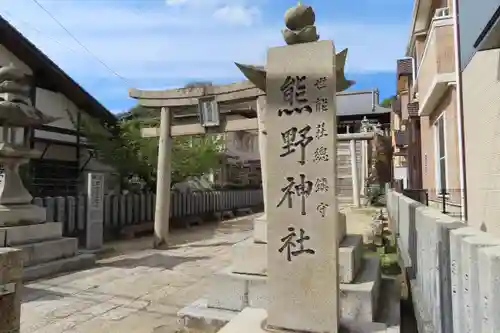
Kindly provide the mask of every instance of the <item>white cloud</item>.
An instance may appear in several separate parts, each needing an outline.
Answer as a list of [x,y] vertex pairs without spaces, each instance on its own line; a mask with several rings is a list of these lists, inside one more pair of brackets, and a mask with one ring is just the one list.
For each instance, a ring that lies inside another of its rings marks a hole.
[[260,18],[260,12],[258,8],[254,7],[235,6],[231,5],[227,5],[217,9],[213,15],[219,21],[228,23],[234,25],[240,25],[251,26],[254,22]]
[[[105,80],[106,84],[114,85],[113,91],[123,89],[123,97],[127,96],[127,86],[143,87],[164,86],[195,80],[207,80],[222,81],[244,79],[233,62],[262,64],[265,60],[266,49],[270,46],[283,45],[281,34],[281,16],[270,23],[260,18],[259,6],[266,0],[216,0],[168,0],[157,6],[150,5],[138,7],[128,1],[102,0],[96,1],[66,0],[41,1],[43,5],[55,16],[89,49],[110,67],[129,81],[123,82],[114,76],[65,33],[49,16],[28,0],[0,0],[0,13],[10,21],[28,38],[74,78],[92,92],[92,85]],[[407,36],[407,28],[398,25],[382,24],[372,25],[351,21],[318,22],[318,30],[322,39],[334,39],[338,49],[350,47],[347,71],[364,72],[393,71],[396,58],[402,55]],[[175,2],[177,6],[167,4]],[[212,15],[207,15],[210,8]]]

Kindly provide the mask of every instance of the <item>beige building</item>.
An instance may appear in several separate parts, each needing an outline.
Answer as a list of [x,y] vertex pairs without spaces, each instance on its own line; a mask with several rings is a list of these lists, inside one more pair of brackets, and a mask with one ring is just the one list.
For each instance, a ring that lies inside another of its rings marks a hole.
[[[417,105],[420,118],[422,187],[429,190],[429,200],[441,202],[440,192],[445,190],[447,204],[450,210],[459,210],[463,202],[463,182],[461,162],[461,149],[459,145],[459,122],[457,108],[457,68],[454,29],[453,0],[434,1],[428,0],[415,0],[411,26],[411,33],[406,52],[407,56],[414,59],[413,75],[407,79],[411,81],[408,91],[408,103],[413,103],[414,109]],[[407,101],[402,99],[403,105]]]
[[460,30],[461,82],[463,101],[464,133],[466,167],[467,217],[470,225],[474,226],[490,233],[500,236],[500,225],[499,221],[500,211],[500,18],[500,3],[496,0],[484,0],[480,1],[460,0]]
[[422,189],[421,129],[421,125],[418,107],[418,102],[413,101],[414,77],[414,63],[412,58],[406,58],[397,60],[397,81],[396,96],[392,103],[391,125],[393,142],[393,179],[403,179],[403,187],[413,189]]

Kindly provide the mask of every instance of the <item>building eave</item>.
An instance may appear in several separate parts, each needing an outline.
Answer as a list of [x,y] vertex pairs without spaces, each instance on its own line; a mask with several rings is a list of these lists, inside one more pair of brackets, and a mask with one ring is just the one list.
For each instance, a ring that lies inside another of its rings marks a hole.
[[64,95],[78,107],[92,116],[107,122],[116,122],[116,117],[105,107],[69,76],[57,65],[6,20],[0,16],[0,28],[2,32],[0,35],[0,43],[21,61],[31,68],[36,83],[43,78],[44,82],[39,85],[44,86],[49,86],[53,87],[60,93]]

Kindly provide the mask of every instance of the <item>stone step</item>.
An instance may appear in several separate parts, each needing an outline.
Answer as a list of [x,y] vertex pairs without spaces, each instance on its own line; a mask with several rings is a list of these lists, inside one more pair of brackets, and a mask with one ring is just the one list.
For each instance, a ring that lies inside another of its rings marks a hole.
[[366,322],[374,321],[378,308],[378,300],[380,292],[381,274],[380,259],[377,257],[363,258],[362,269],[351,284],[340,284],[340,289],[341,319]]
[[52,261],[54,260],[72,257],[76,254],[78,247],[78,239],[74,238],[60,238],[58,239],[26,244],[15,246],[23,251],[23,263],[24,267],[27,267]]
[[62,237],[63,226],[61,222],[47,222],[38,224],[24,225],[8,227],[0,227],[0,247],[13,246],[34,243],[47,240],[57,239]]
[[[232,260],[231,273],[246,274],[261,276],[267,276],[267,244],[261,243],[256,243],[251,238],[235,244],[232,248]],[[351,283],[358,273],[361,267],[363,250],[363,239],[362,235],[348,235],[342,238],[339,249],[339,278],[341,283]]]
[[[207,297],[208,307],[213,308],[235,311],[240,311],[249,306],[256,308],[267,308],[268,304],[267,281],[267,277],[255,275],[233,273],[230,267],[216,274],[212,280],[212,284]],[[380,283],[381,279],[380,261],[378,257],[364,258],[362,265],[362,269],[353,282],[349,284],[345,283],[340,283],[340,311],[342,319],[369,322],[374,321],[377,309]]]
[[339,264],[339,278],[340,283],[351,283],[355,278],[357,276],[362,264],[363,258],[363,235],[347,235],[340,244],[339,249],[339,256],[338,260]]
[[44,277],[46,277],[65,272],[69,272],[77,270],[81,270],[89,268],[95,265],[95,261],[96,259],[94,254],[79,254],[72,257],[44,263],[37,265],[24,268],[23,273],[23,281],[30,281]]
[[[248,307],[238,314],[227,324],[218,331],[220,333],[264,333],[271,331],[261,324],[267,321],[267,311],[264,309],[252,308]],[[340,320],[339,327],[340,325],[340,332],[372,333],[387,333],[387,328],[385,324],[381,323],[352,321]],[[289,331],[277,329],[273,329],[272,332],[279,333],[284,333]]]

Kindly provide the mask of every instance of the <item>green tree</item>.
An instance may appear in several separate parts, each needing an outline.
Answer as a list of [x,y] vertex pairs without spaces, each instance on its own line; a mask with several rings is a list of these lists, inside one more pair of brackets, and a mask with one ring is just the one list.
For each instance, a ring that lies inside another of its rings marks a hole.
[[[96,119],[82,114],[80,122],[80,129],[82,133],[98,152],[103,162],[113,167],[120,175],[122,188],[130,188],[130,180],[134,177],[138,177],[150,189],[155,191],[158,147],[158,138],[142,138],[141,133],[141,127],[154,127],[158,125],[157,111],[136,106],[127,112],[120,114],[116,124],[102,124]],[[172,148],[172,183],[180,182],[191,176],[201,176],[219,167],[221,141],[218,136],[185,137],[174,137]],[[69,115],[76,127],[78,121]]]
[[393,95],[393,96],[383,99],[381,103],[380,102],[380,106],[385,107],[391,107],[393,102],[396,98],[397,97]]

